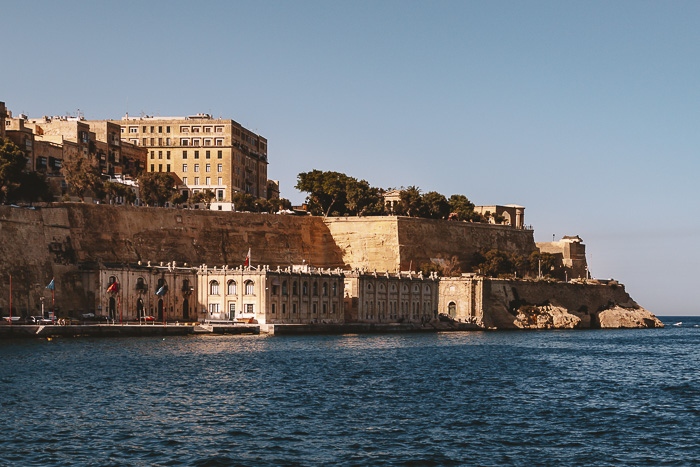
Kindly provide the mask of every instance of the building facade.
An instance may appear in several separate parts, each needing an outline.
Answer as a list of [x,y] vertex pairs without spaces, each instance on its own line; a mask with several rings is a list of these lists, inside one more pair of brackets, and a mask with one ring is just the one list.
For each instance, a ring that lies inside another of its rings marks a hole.
[[370,273],[357,270],[345,273],[345,318],[348,322],[371,323],[426,323],[436,318],[438,314],[438,294],[439,278],[435,274],[425,277],[420,273],[408,272],[392,273]]
[[173,172],[183,181],[185,195],[211,189],[217,202],[232,202],[234,194],[238,192],[247,193],[255,197],[268,198],[267,181],[267,140],[230,119],[216,119],[207,113],[184,117],[135,117],[125,116],[122,120],[110,122],[120,125],[121,140],[147,149],[146,172]]

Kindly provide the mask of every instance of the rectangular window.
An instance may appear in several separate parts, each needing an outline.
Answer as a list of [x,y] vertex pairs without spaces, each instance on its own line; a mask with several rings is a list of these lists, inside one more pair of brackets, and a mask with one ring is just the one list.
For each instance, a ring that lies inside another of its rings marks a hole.
[[143,138],[142,140],[142,144],[143,146],[147,146],[147,138]]
[[162,142],[163,140],[162,138],[158,138],[158,145],[161,146],[162,146]]
[[158,132],[161,133],[163,132],[162,127],[163,126],[159,126],[158,128]]
[[229,319],[233,320],[235,315],[235,302],[230,302],[229,305]]
[[218,150],[217,153],[217,158],[222,159],[222,150]]
[[194,164],[194,172],[199,172],[199,164]]
[[252,304],[246,304],[246,313],[254,313],[254,305]]
[[187,164],[183,164],[182,167],[182,172],[186,172],[188,171],[188,167]]
[[292,314],[296,314],[297,312],[297,305],[298,304],[294,303],[292,305]]
[[204,132],[207,133],[211,133],[212,127],[208,126],[206,127],[204,127]]
[[219,312],[219,304],[217,303],[210,303],[209,306],[209,310],[210,314],[220,313]]
[[170,126],[166,126],[166,133],[170,133]]
[[150,158],[153,159],[154,159],[155,156],[154,153],[155,155],[154,151],[150,151]]
[[182,180],[183,180],[183,184],[187,185],[188,181],[187,177],[183,177]]
[[273,303],[271,305],[271,314],[276,314],[276,305],[277,304]]
[[166,146],[170,146],[171,144],[171,140],[168,136],[168,138],[166,138]]
[[166,151],[166,157],[169,161],[171,157],[170,158],[171,154],[170,151]]
[[212,144],[212,140],[210,138],[206,138],[205,140],[204,138],[204,146],[211,146]]
[[200,146],[200,139],[198,138],[193,138],[192,141],[192,145],[195,146]]
[[144,125],[142,128],[142,133],[146,133],[147,129],[146,125],[145,127]]
[[222,172],[223,170],[223,164],[217,164],[217,172]]
[[[217,184],[219,185],[223,185],[223,181],[222,177],[218,177],[218,179]],[[221,198],[223,198],[223,193],[221,196]],[[220,192],[222,193],[224,192]]]
[[163,153],[162,155],[162,151],[158,151],[158,158],[161,159],[162,159]]
[[182,159],[187,159],[187,150],[183,150],[182,153]]
[[199,150],[195,150],[194,153],[194,157],[195,159],[199,159]]
[[222,126],[218,126],[215,128],[215,132],[220,133],[224,132],[223,131],[223,127]]
[[194,179],[194,183],[195,185],[199,185],[199,177],[195,177]]
[[206,172],[210,172],[211,170],[211,164],[207,163],[205,166],[205,170]]
[[134,126],[130,126],[129,129],[129,133],[138,133],[138,127]]
[[167,164],[166,167],[166,172],[170,172],[171,171],[170,168],[170,164]]
[[151,164],[151,168],[150,172],[154,172],[154,164]]
[[155,138],[150,138],[150,145],[153,146],[155,145]]
[[162,172],[162,168],[163,168],[162,164],[159,164],[158,168],[159,166],[158,172]]
[[205,180],[205,185],[209,186],[211,184],[210,181],[210,177],[206,177]]
[[200,131],[200,127],[197,127],[193,126],[192,128],[192,132],[195,133],[199,133]]
[[185,138],[181,138],[181,146],[189,146],[189,139]]
[[206,150],[205,153],[205,157],[206,159],[210,159],[210,150]]
[[181,126],[180,128],[180,132],[183,133],[189,133],[189,127],[187,126]]
[[215,145],[218,146],[223,146],[223,139],[219,138],[218,137],[215,141]]
[[283,315],[286,314],[286,303],[283,303],[282,306],[282,313]]
[[[223,201],[224,197],[224,190],[217,190],[217,200],[219,201]],[[220,181],[219,184],[221,184]]]
[[156,127],[152,126],[150,128],[150,133],[154,133],[154,128]]

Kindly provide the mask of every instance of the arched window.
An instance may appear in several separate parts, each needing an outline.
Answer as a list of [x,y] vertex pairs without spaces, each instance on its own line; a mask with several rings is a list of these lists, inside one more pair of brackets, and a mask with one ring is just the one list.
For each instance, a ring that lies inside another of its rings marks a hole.
[[333,296],[337,296],[337,284],[338,283],[334,282],[332,284],[332,294]]
[[287,282],[286,280],[282,282],[282,295],[288,295],[288,291]]
[[315,280],[312,285],[313,293],[314,296],[318,296],[318,284]]
[[323,282],[322,287],[322,294],[323,296],[327,296],[328,294],[328,284],[327,282]]
[[143,277],[138,277],[137,279],[135,288],[137,292],[145,292],[147,289],[147,285],[146,285]]
[[215,280],[212,280],[209,285],[210,291],[210,295],[218,295],[219,293],[219,282]]
[[227,285],[227,290],[228,295],[236,295],[237,293],[237,284],[234,280],[230,280]]
[[308,289],[308,282],[304,281],[302,287],[302,295],[304,296],[308,295],[309,290]]
[[254,295],[254,282],[249,280],[245,282],[245,294],[248,295]]
[[293,281],[292,286],[292,295],[296,296],[297,294],[298,296],[298,285],[296,281]]
[[430,292],[430,285],[426,284],[424,288],[424,292],[427,294],[431,293]]

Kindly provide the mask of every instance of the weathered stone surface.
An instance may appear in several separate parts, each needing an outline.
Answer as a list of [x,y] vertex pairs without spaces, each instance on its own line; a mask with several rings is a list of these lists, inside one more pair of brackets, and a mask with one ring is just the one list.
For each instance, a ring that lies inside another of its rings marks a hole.
[[647,328],[664,327],[663,323],[649,311],[641,307],[635,308],[624,308],[620,306],[615,306],[597,314],[597,318],[599,323],[600,328]]

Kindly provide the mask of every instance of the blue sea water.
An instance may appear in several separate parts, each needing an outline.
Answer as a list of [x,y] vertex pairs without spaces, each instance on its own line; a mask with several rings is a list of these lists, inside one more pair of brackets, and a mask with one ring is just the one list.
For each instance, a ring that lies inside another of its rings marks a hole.
[[278,337],[270,336],[194,336],[186,337],[25,340],[0,342],[0,466],[69,466],[388,465],[392,466],[507,465],[691,465],[700,463],[700,356],[700,318],[667,317],[665,329],[635,330],[550,331]]

